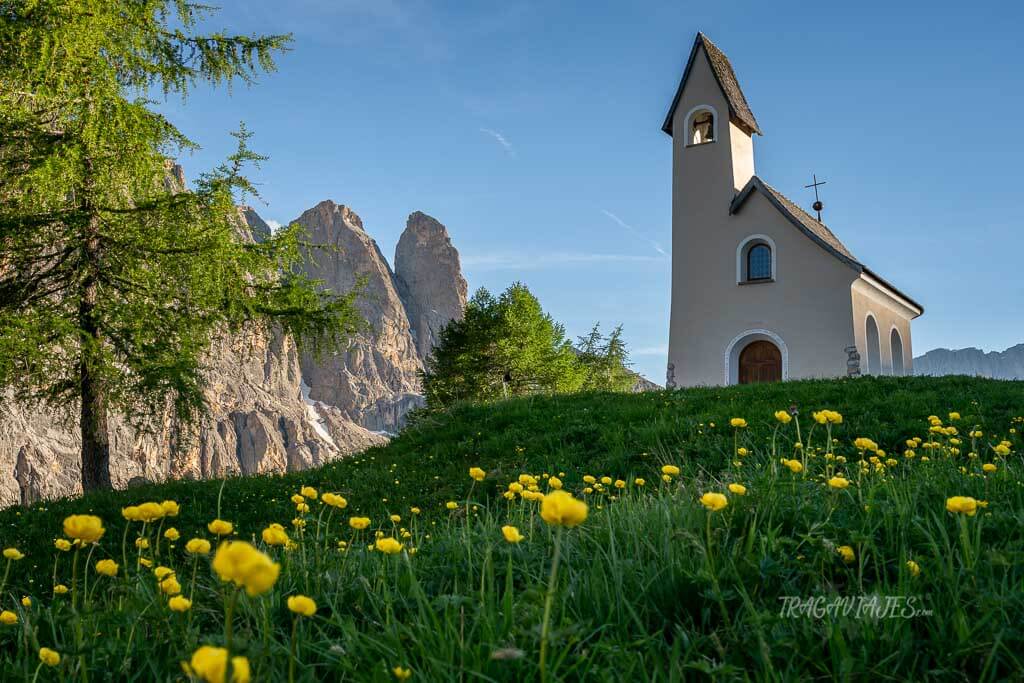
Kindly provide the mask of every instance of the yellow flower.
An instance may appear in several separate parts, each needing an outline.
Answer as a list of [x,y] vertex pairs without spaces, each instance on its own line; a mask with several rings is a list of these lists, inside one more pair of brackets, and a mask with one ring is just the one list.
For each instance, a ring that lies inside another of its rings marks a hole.
[[712,492],[709,492],[702,495],[700,501],[704,507],[711,511],[718,511],[724,509],[728,504],[728,500],[724,494]]
[[864,437],[855,438],[854,444],[857,449],[861,451],[869,451],[874,452],[878,450],[877,443],[870,439]]
[[582,478],[585,483],[592,484],[596,483],[597,479],[594,476],[590,475],[586,475]]
[[0,623],[7,625],[12,625],[18,623],[18,617],[16,613],[8,610],[3,610],[5,611],[0,612]]
[[804,468],[802,464],[799,460],[793,459],[783,460],[783,464],[793,473],[798,473],[802,472]]
[[614,481],[614,486],[619,489],[623,489],[626,487],[626,483],[624,480],[618,479]]
[[502,526],[502,533],[506,541],[513,544],[521,542],[524,538],[519,531],[517,527],[513,526]]
[[602,484],[607,485],[611,485],[613,481],[611,477],[607,476],[603,476],[600,480]]
[[170,527],[164,531],[163,536],[167,539],[173,542],[178,540],[180,537],[180,533],[175,527]]
[[181,595],[176,595],[170,598],[168,605],[171,610],[177,612],[184,612],[190,609],[192,605],[192,601],[189,599]]
[[177,595],[181,593],[181,585],[173,575],[159,583],[161,591],[167,595],[172,596]]
[[152,561],[147,558],[141,557],[138,560],[138,564],[148,568],[152,566]]
[[961,419],[961,417],[960,413],[956,412],[950,412],[948,416],[951,421],[957,421]]
[[137,507],[138,520],[148,523],[158,520],[165,516],[165,510],[161,504],[154,502],[147,502]]
[[156,578],[158,582],[162,581],[169,576],[174,574],[174,570],[168,567],[164,566],[159,566],[153,569],[153,573]]
[[855,553],[852,547],[846,545],[842,545],[837,550],[840,555],[845,563],[849,564],[855,561]]
[[747,491],[746,487],[738,483],[730,483],[728,486],[729,491],[737,495],[741,496],[745,495]]
[[906,566],[911,576],[916,577],[920,574],[921,571],[919,565],[914,560],[909,560],[906,562]]
[[588,516],[588,507],[585,502],[577,500],[569,493],[563,490],[556,490],[543,497],[541,507],[541,516],[544,521],[551,525],[568,527],[572,528],[582,523]]
[[[209,646],[202,646],[194,652],[189,663],[182,663],[182,667],[189,676],[197,678],[206,683],[224,683],[227,670],[228,651],[224,648]],[[247,659],[242,656],[231,657],[232,678],[231,683],[250,683],[250,667]]]
[[392,537],[384,537],[382,538],[378,538],[375,542],[375,548],[379,551],[389,555],[400,553],[403,546],[398,540]]
[[295,494],[291,496],[290,500],[297,505],[303,504],[305,502],[305,498],[300,494]]
[[995,472],[998,469],[996,465],[992,463],[985,463],[982,467],[983,471],[987,473]]
[[486,471],[478,467],[473,467],[469,469],[469,476],[475,481],[479,482],[484,480],[486,476]]
[[135,547],[141,549],[145,549],[149,548],[149,542],[147,538],[141,537],[135,540]]
[[63,584],[58,584],[54,586],[53,591],[55,595],[62,595],[66,594],[70,591],[67,586]]
[[366,517],[351,517],[349,520],[350,527],[356,530],[363,530],[369,527],[371,520]]
[[91,515],[71,515],[64,520],[63,525],[64,535],[74,539],[83,544],[95,543],[102,537],[105,532],[102,521],[99,517]]
[[737,454],[742,457],[746,457],[749,453],[748,449],[744,447],[741,447],[737,449]]
[[947,511],[954,513],[961,513],[972,517],[976,514],[978,503],[973,497],[955,496],[947,499],[946,504]]
[[97,562],[95,566],[96,571],[101,574],[106,576],[113,577],[117,575],[119,567],[117,563],[110,559],[104,559]]
[[828,484],[831,488],[838,489],[844,489],[848,487],[850,483],[849,480],[842,477],[837,476],[829,479]]
[[229,541],[220,544],[211,565],[222,581],[231,582],[240,587],[244,586],[249,597],[259,595],[271,589],[277,580],[280,570],[280,565],[245,541]]
[[187,542],[185,548],[188,553],[195,555],[205,555],[209,553],[211,549],[211,545],[208,540],[199,538],[193,538]]
[[21,603],[25,608],[30,608],[32,605],[32,601],[30,597],[28,596],[23,596]]
[[262,532],[262,539],[267,545],[276,546],[286,546],[291,541],[283,526],[275,523],[266,528]]
[[401,518],[400,515],[395,514],[391,514],[389,518],[391,522],[396,524],[401,522]]
[[418,507],[412,507],[411,506],[410,511],[413,515],[417,515],[421,514],[421,509]]
[[318,491],[314,488],[309,486],[305,486],[300,489],[301,495],[309,499],[316,500],[318,496]]
[[777,421],[783,424],[787,424],[792,421],[792,417],[788,411],[784,410],[779,410],[774,413],[774,416]]
[[180,509],[179,505],[176,501],[170,500],[166,500],[160,503],[164,516],[173,517],[178,516]]
[[215,519],[207,525],[208,530],[212,533],[220,536],[224,536],[232,533],[233,529],[233,523],[219,519]]
[[398,666],[392,668],[392,672],[396,679],[400,681],[404,681],[410,678],[412,674],[411,669]]
[[680,468],[674,465],[665,465],[661,469],[662,475],[674,476],[678,476],[680,473]]
[[56,651],[46,647],[41,647],[38,654],[40,662],[51,667],[55,667],[59,665],[61,660],[61,655]]
[[139,512],[139,508],[136,506],[129,506],[122,509],[122,515],[126,520],[131,521],[140,521]]
[[554,490],[563,489],[563,482],[558,478],[553,476],[549,478],[548,483],[549,487]]
[[454,501],[448,501],[446,504],[446,508],[449,510],[454,510],[458,509],[459,505]]
[[72,546],[71,542],[66,539],[61,538],[55,539],[54,544],[55,548],[61,551],[65,552],[70,550]]
[[288,597],[287,602],[288,609],[294,613],[302,616],[311,617],[316,613],[317,607],[316,602],[311,598],[301,595],[297,595]]
[[1010,453],[1010,447],[1003,443],[1000,443],[993,448],[995,453],[1000,456],[1008,456]]
[[3,550],[3,555],[7,560],[15,561],[23,559],[24,555],[16,548],[12,547],[9,547]]
[[636,486],[640,486],[641,487],[645,485],[646,481],[642,478],[636,478],[634,482]]
[[324,493],[322,497],[322,502],[338,509],[344,509],[347,505],[347,500],[340,495],[332,493]]
[[741,418],[730,418],[730,425],[735,428],[743,428],[747,427],[747,423],[745,419]]

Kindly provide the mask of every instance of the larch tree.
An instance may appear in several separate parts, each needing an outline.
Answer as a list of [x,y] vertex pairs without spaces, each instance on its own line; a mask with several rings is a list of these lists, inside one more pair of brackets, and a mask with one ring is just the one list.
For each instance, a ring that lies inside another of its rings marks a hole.
[[83,489],[110,488],[108,418],[118,413],[141,427],[169,409],[187,422],[204,413],[202,356],[215,338],[249,324],[274,324],[315,350],[339,344],[362,323],[353,305],[354,292],[331,294],[296,271],[303,235],[295,224],[258,243],[241,236],[236,198],[255,191],[242,171],[261,158],[248,149],[245,127],[238,133],[238,151],[217,168],[201,176],[188,191],[169,191],[168,160],[195,146],[155,108],[150,96],[187,96],[195,86],[251,82],[259,72],[274,69],[274,56],[288,47],[289,35],[251,36],[200,31],[207,8],[184,0],[0,0],[0,386],[20,401],[39,402],[79,413]]

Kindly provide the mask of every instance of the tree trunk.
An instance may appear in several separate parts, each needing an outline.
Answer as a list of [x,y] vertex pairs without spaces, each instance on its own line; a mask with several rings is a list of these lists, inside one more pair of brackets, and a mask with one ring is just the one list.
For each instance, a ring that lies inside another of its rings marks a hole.
[[[99,215],[93,214],[90,218],[83,237],[83,257],[85,272],[79,304],[80,354],[80,384],[81,410],[80,414],[82,491],[112,488],[109,467],[110,450],[108,429],[106,393],[100,371],[103,340],[96,311],[100,263]],[[91,171],[91,162],[87,160],[87,168]]]

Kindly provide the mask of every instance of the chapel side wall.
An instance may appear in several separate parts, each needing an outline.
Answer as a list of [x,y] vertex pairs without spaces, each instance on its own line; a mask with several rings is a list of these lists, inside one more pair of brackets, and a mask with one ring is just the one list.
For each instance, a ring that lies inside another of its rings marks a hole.
[[903,349],[904,374],[913,374],[913,355],[911,335],[911,318],[904,307],[863,279],[858,279],[851,284],[851,297],[856,344],[861,357],[861,367],[863,373],[868,356],[867,341],[867,317],[869,313],[875,318],[879,331],[879,343],[882,368],[881,373],[872,370],[871,374],[880,374],[891,375],[893,366],[892,358],[891,332],[894,327],[901,337]]

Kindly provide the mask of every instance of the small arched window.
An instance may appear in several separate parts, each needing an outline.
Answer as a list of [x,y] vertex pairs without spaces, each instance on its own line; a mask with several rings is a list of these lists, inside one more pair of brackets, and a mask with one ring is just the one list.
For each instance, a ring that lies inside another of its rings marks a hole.
[[691,126],[691,136],[690,144],[695,145],[708,143],[714,141],[714,133],[715,129],[714,120],[714,115],[711,111],[703,110],[693,115]]
[[771,247],[761,242],[750,247],[747,253],[747,280],[752,281],[769,280],[772,276],[772,260]]

